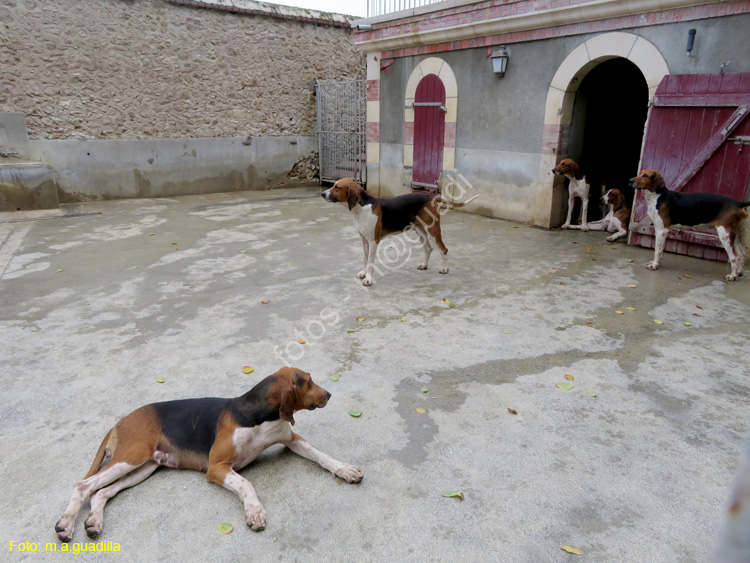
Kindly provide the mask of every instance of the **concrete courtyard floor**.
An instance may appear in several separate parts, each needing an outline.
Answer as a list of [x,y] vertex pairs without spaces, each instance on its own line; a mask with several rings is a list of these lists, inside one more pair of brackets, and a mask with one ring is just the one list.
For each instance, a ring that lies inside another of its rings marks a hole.
[[[10,552],[7,561],[59,560],[65,556],[44,553],[46,541],[59,545],[52,528],[65,508],[74,483],[86,473],[102,437],[119,418],[145,403],[188,397],[237,396],[286,363],[302,368],[333,395],[326,409],[298,413],[295,430],[323,452],[362,468],[364,479],[360,485],[346,485],[316,465],[276,445],[240,473],[253,483],[269,517],[265,532],[248,530],[238,498],[194,472],[162,469],[137,487],[122,492],[107,505],[101,541],[118,542],[120,553],[79,555],[82,560],[155,561],[570,561],[563,544],[582,549],[585,561],[710,561],[750,422],[750,286],[746,277],[733,284],[722,283],[728,265],[667,254],[658,272],[645,269],[652,251],[606,242],[604,233],[547,230],[456,212],[443,217],[443,235],[450,252],[450,275],[440,275],[437,252],[428,271],[417,271],[421,249],[365,290],[353,277],[361,267],[361,246],[347,210],[324,201],[311,189],[65,205],[64,212],[97,215],[0,225],[0,521],[3,541],[36,541],[40,552]],[[73,542],[87,542],[83,528],[83,507]],[[441,496],[452,489],[464,492],[465,501]],[[223,521],[235,525],[229,536],[216,531]]]

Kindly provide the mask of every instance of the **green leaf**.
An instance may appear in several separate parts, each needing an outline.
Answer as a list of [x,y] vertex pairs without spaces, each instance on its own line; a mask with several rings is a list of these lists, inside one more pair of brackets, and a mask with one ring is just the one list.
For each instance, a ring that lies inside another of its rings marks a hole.
[[138,269],[138,268],[137,264],[136,266],[133,266],[127,269],[135,270],[133,269]]
[[349,329],[348,328],[347,333],[353,333],[357,331],[354,329]]
[[350,416],[357,418],[361,416],[363,412],[357,409],[351,409],[349,412]]
[[448,491],[442,494],[442,496],[450,498],[458,498],[462,500],[465,498],[462,492],[460,491]]
[[426,409],[422,408],[415,408],[416,412],[422,414],[426,412]]
[[569,390],[573,388],[573,385],[565,383],[559,383],[561,384],[556,384],[557,387],[564,390]]
[[232,532],[233,530],[233,525],[229,523],[222,523],[217,525],[217,528],[220,533],[224,534],[228,534]]
[[330,377],[329,375],[329,380],[333,382],[338,382],[339,380],[338,376],[332,375]]
[[402,316],[400,320],[403,322],[407,322],[408,321],[408,317],[404,316]]
[[167,381],[167,378],[163,376],[158,376],[155,381],[158,383],[163,383]]
[[424,385],[421,389],[422,394],[423,393],[426,393],[430,390],[425,386]]
[[166,285],[169,283],[166,281],[162,281],[164,282],[159,282],[160,287],[161,286]]
[[636,308],[632,307],[626,307],[626,310],[631,311],[636,311]]
[[57,273],[63,272],[63,269],[59,269],[58,268]]
[[154,236],[155,233],[149,233],[149,236]]
[[684,321],[686,322],[683,322],[683,325],[687,327],[692,326],[692,323],[688,321]]
[[447,306],[450,308],[454,308],[458,307],[453,303],[451,303]]

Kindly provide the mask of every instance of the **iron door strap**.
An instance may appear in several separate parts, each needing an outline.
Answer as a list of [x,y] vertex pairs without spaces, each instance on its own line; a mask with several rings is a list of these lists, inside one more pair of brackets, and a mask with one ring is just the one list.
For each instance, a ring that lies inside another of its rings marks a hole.
[[411,184],[413,186],[420,187],[437,189],[439,185],[435,184],[419,182],[412,181]]
[[442,112],[447,113],[447,108],[440,102],[416,102],[412,104],[404,107],[407,109],[413,109],[417,107],[439,107]]

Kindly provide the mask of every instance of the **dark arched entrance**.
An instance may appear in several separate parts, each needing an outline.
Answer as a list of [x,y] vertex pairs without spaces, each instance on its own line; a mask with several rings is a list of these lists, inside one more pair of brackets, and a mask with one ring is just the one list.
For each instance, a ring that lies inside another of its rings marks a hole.
[[[597,65],[584,77],[576,95],[570,133],[569,155],[580,164],[581,168],[592,180],[588,221],[600,219],[603,213],[598,200],[602,194],[601,187],[603,181],[608,189],[617,188],[625,193],[628,204],[632,203],[633,191],[628,186],[628,179],[637,174],[646,117],[648,109],[648,86],[642,72],[634,63],[624,58],[613,58]],[[577,208],[572,217],[579,216]]]

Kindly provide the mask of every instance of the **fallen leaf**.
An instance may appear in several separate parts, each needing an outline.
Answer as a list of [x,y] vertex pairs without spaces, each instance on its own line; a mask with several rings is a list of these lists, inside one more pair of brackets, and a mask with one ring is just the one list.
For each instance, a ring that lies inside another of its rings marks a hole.
[[286,262],[286,265],[292,265],[292,263],[290,262]]
[[630,288],[634,288],[633,289],[637,288],[637,285],[635,284],[630,284],[626,287]]
[[560,268],[555,267],[551,267],[552,270],[557,270]]
[[593,248],[589,246],[584,248],[586,249],[584,250],[590,250]]
[[426,409],[422,408],[415,408],[416,412],[421,414],[426,412]]
[[138,268],[137,264],[136,266],[133,266],[127,269],[136,269]]
[[593,325],[593,322],[586,322],[586,325]]
[[57,273],[63,272],[63,269],[59,269],[58,268]]
[[155,379],[155,381],[158,383],[163,383],[167,381],[167,378],[163,376],[160,376]]
[[442,496],[450,498],[458,498],[462,500],[465,498],[462,492],[458,491],[448,491],[442,494]]
[[299,338],[298,341],[301,344],[306,344],[307,342],[307,340],[303,338]]
[[222,523],[217,525],[217,527],[218,531],[222,534],[228,534],[232,532],[233,530],[233,525],[229,523]]
[[686,322],[683,322],[683,325],[687,327],[692,326],[692,323],[688,321],[684,321]]
[[176,242],[171,242],[173,243],[171,244],[176,246],[178,243]]
[[696,305],[697,308],[703,310],[703,307],[702,307],[698,305]]
[[358,316],[357,321],[361,322],[365,320],[366,317],[362,316],[364,317],[359,317]]
[[577,244],[580,242],[576,241],[572,241],[573,244]]
[[518,413],[519,412],[515,409],[508,407],[507,409],[509,413],[514,414],[512,415],[517,415]]
[[166,281],[162,281],[164,282],[160,282],[159,285],[164,286],[162,285],[166,285],[169,283]]
[[630,263],[632,263],[635,261],[632,259],[628,259],[629,264]]
[[511,331],[507,330],[503,330],[502,333],[505,334],[511,334]]
[[351,409],[349,412],[350,416],[355,417],[359,417],[362,415],[362,411],[361,411],[357,409]]
[[658,325],[663,325],[664,323],[663,321],[659,320],[654,320],[653,322]]
[[441,301],[441,303],[446,304],[450,304],[451,302],[447,298],[443,298]]
[[565,285],[565,283],[561,281],[561,282],[558,283],[561,285]]
[[556,384],[557,387],[563,390],[569,390],[573,388],[574,387],[570,384],[564,383],[559,383],[561,384]]
[[688,279],[692,279],[692,276],[687,274],[685,274],[684,277]]
[[333,382],[338,382],[339,380],[338,376],[332,375],[330,377],[329,375],[329,380]]
[[424,385],[421,389],[422,394],[423,393],[426,393],[430,390],[425,386]]
[[492,228],[492,230],[497,230],[497,228]]
[[149,233],[149,236],[154,236],[155,233]]
[[270,300],[266,300],[268,299],[264,300],[261,300],[261,303],[264,304],[269,304],[270,302]]
[[513,226],[513,228],[517,229],[521,227],[519,226]]
[[565,374],[564,377],[566,379],[570,381],[573,381],[575,379],[574,376],[573,376],[569,374]]
[[173,251],[174,250],[176,251],[179,250],[178,247],[174,247]]
[[696,317],[702,317],[702,315],[698,313],[693,313],[692,315]]
[[632,307],[626,307],[626,310],[631,311],[636,311],[636,308]]
[[588,394],[592,397],[597,397],[597,394],[592,392],[588,392]]
[[348,328],[347,333],[353,333],[357,331],[354,329],[349,329]]
[[454,308],[458,307],[453,303],[451,303],[447,306],[450,308]]
[[249,374],[253,372],[254,370],[254,368],[249,366],[245,366],[242,368],[242,372],[246,374]]
[[622,311],[616,310],[615,313],[619,315],[623,315],[625,313]]
[[402,316],[400,320],[402,321],[400,322],[406,322],[408,321],[408,317],[404,316]]
[[242,254],[246,253],[246,250],[241,250],[243,251],[239,251],[239,253],[244,253]]
[[567,545],[561,547],[562,550],[572,554],[578,555],[582,555],[583,553],[582,551],[577,548]]

